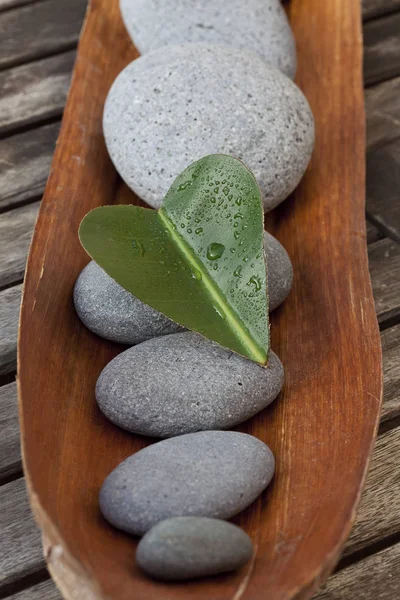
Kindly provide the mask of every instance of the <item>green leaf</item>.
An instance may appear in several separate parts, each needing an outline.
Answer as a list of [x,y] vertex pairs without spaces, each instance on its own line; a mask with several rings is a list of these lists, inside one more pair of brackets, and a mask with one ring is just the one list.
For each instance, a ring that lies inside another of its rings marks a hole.
[[258,363],[266,364],[269,346],[268,306],[263,238],[263,214],[260,192],[254,176],[238,159],[224,155],[210,155],[190,165],[173,183],[159,211],[133,206],[106,206],[95,209],[85,216],[79,230],[80,241],[88,253],[111,277],[141,300],[175,321]]

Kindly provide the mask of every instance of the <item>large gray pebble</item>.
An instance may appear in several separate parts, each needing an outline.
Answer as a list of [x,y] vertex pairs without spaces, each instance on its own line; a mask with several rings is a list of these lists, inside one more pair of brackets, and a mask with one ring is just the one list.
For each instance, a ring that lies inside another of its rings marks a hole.
[[280,0],[209,0],[196,1],[190,0],[120,0],[121,13],[126,27],[136,46],[142,54],[164,46],[189,42],[202,42],[226,44],[253,51],[259,55],[271,66],[280,70],[293,79],[296,71],[296,51],[294,37]]
[[[181,327],[154,309],[145,304],[127,291],[101,269],[93,260],[83,269],[76,282],[74,289],[74,303],[78,315],[86,327],[101,337],[117,342],[132,345],[137,344],[151,338],[182,331]],[[269,307],[271,312],[284,301],[290,291],[293,277],[293,272],[290,260],[286,251],[279,241],[268,233],[264,231],[264,242],[268,266]]]
[[293,281],[293,269],[291,261],[288,254],[282,244],[268,232],[264,232],[264,245],[267,262],[267,275],[269,302],[269,312],[275,310],[287,297],[292,287]]
[[145,304],[122,287],[92,260],[83,270],[79,276],[74,287],[74,304],[78,315],[86,327],[103,338],[117,342],[131,345],[139,343],[151,338],[176,332],[182,329],[181,327],[154,309]]
[[267,66],[256,54],[233,47],[198,43],[166,47],[149,53],[139,58],[125,68],[114,81],[106,101],[103,119],[104,136],[111,159],[127,185],[149,204],[158,208],[174,179],[190,164],[208,154],[223,153],[239,157],[253,171],[262,192],[265,210],[271,210],[289,195],[298,184],[310,160],[314,142],[314,127],[312,113],[305,97],[296,85],[282,73]]
[[139,543],[136,554],[136,559],[139,565],[147,574],[156,579],[165,581],[182,580],[219,574],[235,570],[241,567],[249,561],[253,552],[252,542],[248,535],[237,526],[218,519],[212,519],[204,517],[178,517],[163,520],[146,533]]
[[229,431],[207,431],[176,437],[153,444],[126,459],[107,477],[100,491],[99,502],[103,516],[115,527],[132,534],[141,535],[159,522],[167,518],[179,516],[203,516],[228,519],[243,510],[256,499],[272,479],[275,466],[274,456],[268,446],[256,438],[247,434]]
[[102,371],[96,386],[96,399],[101,410],[107,418],[120,427],[138,434],[157,437],[169,437],[202,430],[231,428],[257,414],[274,400],[282,388],[284,376],[283,366],[277,356],[271,351],[267,368],[240,356],[193,332],[184,332],[150,340],[127,350],[116,357]]

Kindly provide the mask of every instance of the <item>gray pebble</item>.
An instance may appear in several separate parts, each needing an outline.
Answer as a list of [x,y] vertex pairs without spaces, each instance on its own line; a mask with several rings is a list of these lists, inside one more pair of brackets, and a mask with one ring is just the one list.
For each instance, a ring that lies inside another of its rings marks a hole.
[[310,160],[314,142],[314,126],[312,114],[306,99],[297,86],[282,73],[267,66],[256,54],[233,47],[198,43],[166,47],[149,53],[139,58],[126,67],[115,80],[106,100],[103,118],[103,128],[108,151],[116,168],[129,187],[151,206],[158,208],[174,179],[190,164],[208,154],[223,153],[242,159],[255,175],[261,190],[265,210],[271,210],[287,197],[298,184]]
[[271,312],[277,308],[287,297],[291,289],[293,282],[293,269],[291,261],[287,252],[280,242],[269,233],[264,232],[264,245],[267,262],[267,274],[269,302],[269,311]]
[[147,574],[155,579],[167,581],[185,580],[193,578],[214,575],[235,570],[246,564],[251,558],[253,551],[252,541],[244,531],[235,525],[221,520],[202,517],[178,517],[163,520],[146,533],[139,543],[136,554],[136,559],[139,565]]
[[136,46],[141,54],[166,46],[188,42],[202,42],[226,44],[253,51],[263,58],[269,65],[280,70],[293,79],[296,71],[296,50],[294,37],[280,0],[228,0],[207,0],[193,2],[193,0],[120,0],[121,13],[126,27]]
[[121,286],[92,260],[82,271],[75,284],[74,291],[74,303],[77,314],[86,327],[103,338],[117,342],[130,345],[137,344],[151,338],[180,331],[181,327],[157,311],[142,302]]
[[282,388],[284,377],[283,367],[278,357],[271,350],[267,368],[240,356],[193,332],[184,332],[150,340],[127,350],[116,357],[104,368],[96,384],[96,399],[103,414],[116,425],[129,431],[146,436],[169,437],[197,431],[216,429],[229,429],[257,414],[274,400]]
[[141,535],[163,519],[179,516],[204,516],[223,519],[228,519],[243,510],[253,502],[267,486],[273,477],[275,465],[273,454],[266,444],[254,437],[243,433],[228,431],[205,431],[176,437],[153,444],[126,459],[107,477],[100,491],[99,500],[102,515],[114,526],[130,534]]
[[[182,331],[181,327],[154,309],[145,304],[127,291],[101,269],[93,260],[83,269],[76,282],[74,289],[74,303],[78,315],[86,327],[101,337],[117,342],[132,345],[142,342],[151,338]],[[264,231],[264,239],[266,255],[268,263],[268,282],[270,311],[274,310],[287,296],[292,285],[293,273],[290,260],[284,247],[270,234]]]

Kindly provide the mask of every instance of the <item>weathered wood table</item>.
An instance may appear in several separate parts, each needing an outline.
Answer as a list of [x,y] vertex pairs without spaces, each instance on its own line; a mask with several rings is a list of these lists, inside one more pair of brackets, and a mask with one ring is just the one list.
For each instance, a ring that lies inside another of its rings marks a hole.
[[[16,600],[52,600],[61,598],[46,570],[38,531],[31,515],[26,496],[20,456],[15,374],[18,314],[26,256],[40,200],[48,174],[67,92],[86,0],[0,0],[0,597]],[[364,0],[365,79],[368,128],[367,175],[367,237],[372,281],[383,346],[385,389],[381,426],[372,465],[356,523],[335,573],[315,598],[319,600],[342,600],[363,599],[398,600],[400,593],[400,0]]]

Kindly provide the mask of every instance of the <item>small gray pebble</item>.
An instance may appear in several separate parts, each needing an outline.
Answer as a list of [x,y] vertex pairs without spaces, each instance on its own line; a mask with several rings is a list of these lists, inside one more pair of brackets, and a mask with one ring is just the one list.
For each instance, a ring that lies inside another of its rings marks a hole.
[[267,66],[261,58],[251,52],[228,46],[189,43],[153,51],[139,58],[126,67],[115,80],[106,99],[103,121],[105,139],[110,156],[116,168],[129,187],[151,206],[158,208],[175,178],[191,163],[209,154],[222,153],[240,158],[253,171],[261,190],[265,210],[271,210],[287,197],[298,184],[309,162],[314,144],[314,122],[308,102],[297,86],[281,72]]
[[267,232],[264,232],[264,245],[267,262],[267,273],[269,304],[269,311],[271,312],[277,308],[287,297],[291,289],[293,282],[293,269],[291,261],[288,254],[282,244],[275,238]]
[[276,354],[270,351],[268,366],[263,367],[252,361],[242,357],[195,333],[188,331],[150,340],[127,350],[116,357],[104,368],[96,384],[96,399],[101,410],[108,419],[120,427],[137,434],[158,437],[169,437],[197,431],[216,429],[229,429],[257,414],[274,400],[282,388],[284,377],[283,366]]
[[102,514],[112,525],[130,534],[142,535],[157,523],[167,518],[179,516],[204,516],[223,519],[228,519],[245,509],[261,494],[273,477],[275,466],[274,456],[268,446],[256,438],[247,434],[230,431],[204,431],[176,437],[153,444],[126,459],[107,477],[100,490],[99,501]]
[[252,542],[249,536],[241,529],[235,525],[221,520],[202,517],[178,517],[163,520],[146,533],[139,543],[136,554],[136,559],[140,567],[151,577],[158,580],[171,581],[184,580],[229,572],[240,568],[250,560],[253,552]]
[[181,331],[181,327],[157,311],[142,302],[121,286],[92,260],[82,271],[75,284],[74,291],[74,303],[77,314],[86,327],[96,334],[106,339],[125,344],[133,345],[154,337]]
[[296,50],[294,37],[285,12],[279,0],[228,0],[205,0],[194,2],[190,0],[120,0],[122,18],[130,35],[141,54],[166,46],[188,42],[202,42],[226,44],[253,51],[259,55],[271,66],[280,70],[293,79],[296,71]]

